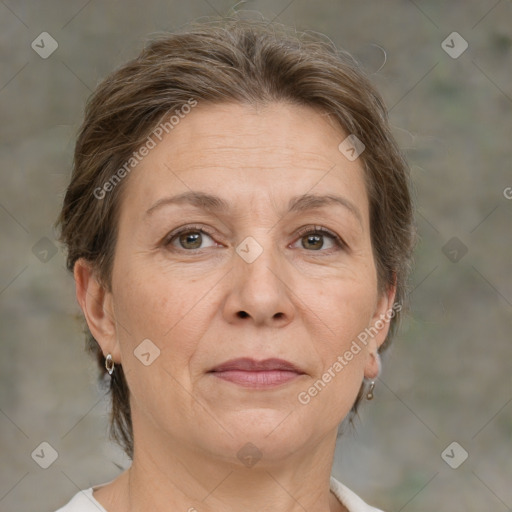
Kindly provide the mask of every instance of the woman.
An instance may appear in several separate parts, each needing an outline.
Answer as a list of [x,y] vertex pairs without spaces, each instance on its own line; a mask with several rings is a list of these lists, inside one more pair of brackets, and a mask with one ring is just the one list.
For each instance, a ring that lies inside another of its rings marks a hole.
[[371,399],[380,368],[380,355],[390,343],[400,317],[415,234],[407,167],[390,133],[381,98],[350,57],[323,43],[266,23],[234,21],[202,24],[152,42],[139,56],[107,77],[90,98],[75,149],[74,170],[59,220],[61,239],[68,248],[68,269],[74,272],[77,298],[87,322],[90,348],[112,381],[112,434],[132,460],[131,467],[114,480],[78,493],[60,512],[168,510],[376,511],[330,475],[339,425],[346,417],[352,420],[363,397]]

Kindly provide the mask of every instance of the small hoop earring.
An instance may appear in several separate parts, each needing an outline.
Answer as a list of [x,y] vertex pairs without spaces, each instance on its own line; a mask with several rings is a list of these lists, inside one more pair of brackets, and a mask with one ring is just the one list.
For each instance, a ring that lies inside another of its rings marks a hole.
[[367,400],[371,400],[374,398],[373,391],[375,387],[375,382],[373,381],[371,381],[369,390],[368,391],[366,396]]
[[105,366],[110,376],[113,373],[115,365],[112,357],[110,353],[106,356],[105,362]]

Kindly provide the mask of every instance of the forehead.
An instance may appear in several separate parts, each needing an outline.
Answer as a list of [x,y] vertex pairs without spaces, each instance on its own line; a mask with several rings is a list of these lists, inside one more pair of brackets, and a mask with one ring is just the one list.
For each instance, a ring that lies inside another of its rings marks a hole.
[[199,105],[177,123],[134,169],[129,177],[123,208],[144,212],[163,196],[197,190],[216,194],[236,206],[257,208],[263,197],[269,197],[275,202],[288,204],[290,197],[305,194],[323,194],[339,192],[359,205],[363,215],[367,217],[367,200],[361,159],[350,161],[338,150],[339,143],[348,136],[324,114],[309,107],[273,102],[261,108],[238,104]]

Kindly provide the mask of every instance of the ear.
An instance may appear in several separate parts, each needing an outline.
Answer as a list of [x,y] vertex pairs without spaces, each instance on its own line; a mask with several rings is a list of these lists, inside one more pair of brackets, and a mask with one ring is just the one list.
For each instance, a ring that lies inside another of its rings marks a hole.
[[378,297],[374,313],[371,320],[370,325],[367,329],[368,333],[368,341],[367,345],[368,357],[365,367],[364,374],[366,378],[376,378],[380,373],[380,356],[378,353],[378,349],[384,342],[388,334],[391,320],[401,308],[401,304],[394,304],[394,300],[396,295],[396,278],[394,284],[390,286],[384,291]]
[[100,283],[94,270],[89,262],[82,257],[75,262],[74,269],[74,274],[76,289],[76,296],[87,322],[89,329],[101,348],[104,355],[111,354],[115,363],[120,363],[120,352],[117,338],[116,325],[113,306],[113,298],[112,293],[106,290]]

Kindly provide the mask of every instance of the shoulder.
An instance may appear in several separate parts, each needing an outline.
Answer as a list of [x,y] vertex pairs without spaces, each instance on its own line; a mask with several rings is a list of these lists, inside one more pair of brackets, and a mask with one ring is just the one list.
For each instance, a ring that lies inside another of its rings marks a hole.
[[59,509],[55,512],[107,512],[101,505],[99,502],[97,502],[93,496],[93,487],[78,492],[66,505]]
[[383,512],[382,510],[372,507],[365,502],[355,493],[343,484],[331,476],[330,481],[330,487],[332,491],[341,503],[351,512]]
[[[351,490],[332,476],[330,478],[330,487],[332,491],[341,503],[351,512],[384,512],[381,510],[370,506]],[[93,496],[93,487],[79,492],[63,507],[55,512],[107,512]]]

